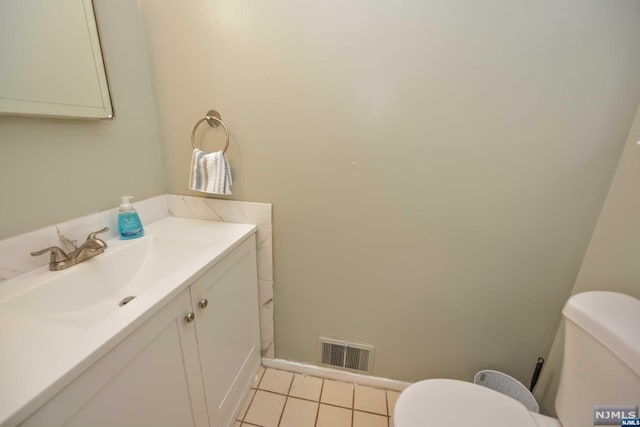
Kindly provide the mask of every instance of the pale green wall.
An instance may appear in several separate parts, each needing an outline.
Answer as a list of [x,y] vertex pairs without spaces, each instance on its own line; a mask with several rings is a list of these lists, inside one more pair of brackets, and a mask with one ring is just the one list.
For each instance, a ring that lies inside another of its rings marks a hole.
[[138,7],[136,0],[104,1],[95,2],[108,74],[116,116],[114,121],[50,119],[22,117],[0,116],[0,197],[2,208],[0,219],[0,239],[66,220],[117,206],[120,195],[131,194],[141,199],[166,192],[162,155],[158,127],[149,77]]
[[[318,335],[360,340],[377,346],[375,374],[408,380],[444,376],[468,379],[478,368],[500,368],[526,382],[538,355],[547,355],[563,304],[571,290],[640,98],[640,3],[633,1],[570,0],[561,2],[521,1],[429,1],[374,4],[353,1],[304,3],[282,0],[266,3],[250,0],[187,0],[180,2],[141,1],[160,121],[156,122],[135,1],[96,2],[117,118],[109,122],[0,117],[0,194],[3,204],[0,238],[115,206],[119,195],[127,192],[143,198],[166,192],[190,194],[186,189],[190,151],[189,132],[208,108],[219,108],[232,131],[233,198],[274,203],[276,356],[315,363]],[[592,264],[590,277],[602,280],[606,258]],[[210,132],[204,149],[213,150],[215,134]]]
[[[301,4],[284,0],[268,5],[253,1],[142,2],[161,122],[156,120],[136,2],[96,2],[117,119],[111,122],[0,117],[0,198],[3,202],[0,238],[115,206],[119,195],[132,192],[140,199],[166,192],[159,133],[163,135],[169,191],[187,194],[188,136],[194,122],[211,106],[221,110],[234,135],[230,157],[235,174],[234,198],[275,203],[276,351],[279,357],[315,362],[318,335],[366,341],[377,346],[376,374],[405,379],[440,376],[467,378],[479,368],[499,368],[527,381],[536,356],[547,353],[560,310],[572,286],[640,96],[637,1],[501,2],[406,2],[373,6],[353,2]],[[613,289],[639,296],[637,262],[640,251],[638,235],[640,148],[632,144],[640,137],[640,119],[637,115],[621,163],[573,290]],[[546,410],[552,410],[563,337],[559,333],[539,389]]]
[[[640,141],[640,110],[639,108],[612,184],[603,207],[571,294],[593,290],[605,290],[625,293],[640,298],[640,214],[640,192],[638,188],[640,181],[640,147],[635,143]],[[563,323],[555,339],[537,393],[545,410],[550,413],[555,413],[554,404],[561,372],[564,338]]]
[[[191,126],[210,108],[219,108],[233,135],[229,157],[234,174],[233,199],[272,202],[274,207],[276,357],[316,363],[319,335],[363,341],[377,346],[374,374],[407,380],[441,376],[469,379],[480,368],[497,368],[528,382],[537,357],[547,355],[560,317],[560,310],[574,282],[640,99],[640,2],[587,0],[541,1],[404,1],[394,2],[326,1],[188,0],[181,2],[141,1],[152,74],[166,148],[167,182],[170,193],[195,194],[187,192]],[[206,132],[205,150],[221,147],[221,135]]]

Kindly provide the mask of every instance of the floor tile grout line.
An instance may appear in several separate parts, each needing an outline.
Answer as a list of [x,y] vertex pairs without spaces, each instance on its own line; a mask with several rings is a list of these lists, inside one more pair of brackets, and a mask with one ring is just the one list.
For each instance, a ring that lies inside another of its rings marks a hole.
[[387,411],[387,427],[390,427],[389,408],[388,397],[388,394],[386,390],[385,391],[385,399]]
[[249,411],[254,399],[257,392],[257,388],[262,380],[263,376],[266,371],[266,369],[262,369],[263,367],[261,366],[262,374],[261,374],[257,384],[256,383],[256,388],[251,387],[252,390],[254,390],[253,396],[251,398],[249,402],[249,406],[248,404],[245,412],[242,416],[241,423],[244,423],[244,420]]
[[290,383],[288,387],[287,392],[281,414],[280,415],[277,426],[280,426],[288,400],[289,400],[289,394],[295,377],[294,373],[291,378]]
[[354,408],[354,410],[358,410],[356,411],[365,413],[379,416],[388,417],[388,416],[377,412],[373,412]]
[[252,390],[276,395],[286,397],[291,397],[292,399],[296,399],[314,403],[319,403],[325,405],[343,409],[351,410],[355,410],[366,413],[374,415],[389,417],[389,415],[384,413],[367,410],[358,408],[340,405],[319,400],[315,400],[291,395],[272,391],[264,389],[258,389],[252,388]]
[[[385,413],[381,412],[377,412],[369,410],[352,407],[339,405],[337,404],[308,399],[298,397],[289,395],[291,398],[305,401],[313,403],[318,403],[329,406],[342,409],[352,410],[356,410],[356,411],[374,415],[386,417],[390,416]],[[277,394],[283,396],[283,394],[273,393],[271,394]],[[262,390],[261,391],[267,392],[269,391]]]
[[352,414],[351,426],[353,427],[354,423],[355,415],[355,396],[356,388],[354,383],[352,391]]
[[389,418],[391,415],[389,411],[389,393],[386,389],[384,392],[384,403],[388,404],[387,405],[387,427],[391,427],[391,421]]
[[323,377],[321,385],[320,394],[318,397],[318,405],[316,413],[316,417],[314,425],[314,427],[317,427],[319,417],[320,405],[321,405],[320,400],[322,396],[322,391],[323,393],[325,379]]
[[[253,389],[251,390],[254,390],[253,396],[251,396],[249,403],[245,412],[242,416],[242,419],[240,419],[241,423],[243,423],[245,418],[248,413],[250,409],[254,399],[257,392],[257,390]],[[238,421],[237,419],[236,421]]]
[[[334,406],[338,408],[351,409],[355,409],[352,407],[346,406],[335,403],[325,402],[319,399],[309,399],[305,397],[295,396],[291,394],[280,393],[276,391],[268,390],[261,388],[260,389],[252,388],[252,390],[265,392],[266,393],[276,394],[280,396],[288,396],[294,399],[304,400],[308,402],[316,402],[321,403],[324,405]],[[372,414],[385,415],[380,413],[368,411],[364,409],[359,409],[360,412],[371,412]]]
[[[353,412],[357,412],[361,413],[375,416],[380,417],[386,418],[388,419],[390,417],[380,414],[381,413],[377,413],[366,411],[361,410],[353,409]],[[344,408],[342,409],[347,409],[345,408]]]
[[292,370],[288,370],[281,368],[269,368],[263,366],[266,372],[267,369],[273,370],[290,373],[299,375],[307,377],[333,381],[345,384],[357,385],[371,388],[384,391],[390,391],[400,393],[402,390],[387,388],[383,386],[375,385],[370,385],[362,383],[348,381],[348,380],[335,379],[317,376],[317,375],[308,374]]

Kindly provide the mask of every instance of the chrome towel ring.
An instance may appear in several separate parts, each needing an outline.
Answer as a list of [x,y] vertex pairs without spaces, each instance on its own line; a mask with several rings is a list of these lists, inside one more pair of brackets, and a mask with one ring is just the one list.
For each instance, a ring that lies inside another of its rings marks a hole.
[[229,143],[230,139],[229,135],[229,131],[227,127],[221,119],[221,116],[219,112],[215,110],[209,110],[204,118],[197,121],[192,131],[191,135],[191,139],[192,145],[194,150],[197,149],[195,138],[195,134],[197,129],[200,124],[206,121],[210,126],[215,128],[220,126],[221,124],[224,129],[226,136],[226,142],[222,153],[226,153]]

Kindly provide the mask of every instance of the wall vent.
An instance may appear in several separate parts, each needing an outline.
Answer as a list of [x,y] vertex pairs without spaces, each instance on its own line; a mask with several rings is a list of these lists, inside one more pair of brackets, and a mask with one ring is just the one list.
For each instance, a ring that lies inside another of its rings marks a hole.
[[360,373],[371,373],[372,367],[374,347],[369,345],[352,343],[328,338],[320,338],[321,348],[320,360],[322,365],[354,371]]

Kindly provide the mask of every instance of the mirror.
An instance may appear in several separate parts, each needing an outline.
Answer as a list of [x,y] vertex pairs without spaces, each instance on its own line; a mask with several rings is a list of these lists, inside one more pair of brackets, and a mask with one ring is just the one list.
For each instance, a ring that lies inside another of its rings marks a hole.
[[87,118],[113,118],[113,112],[102,55],[92,0],[0,0],[0,114]]

